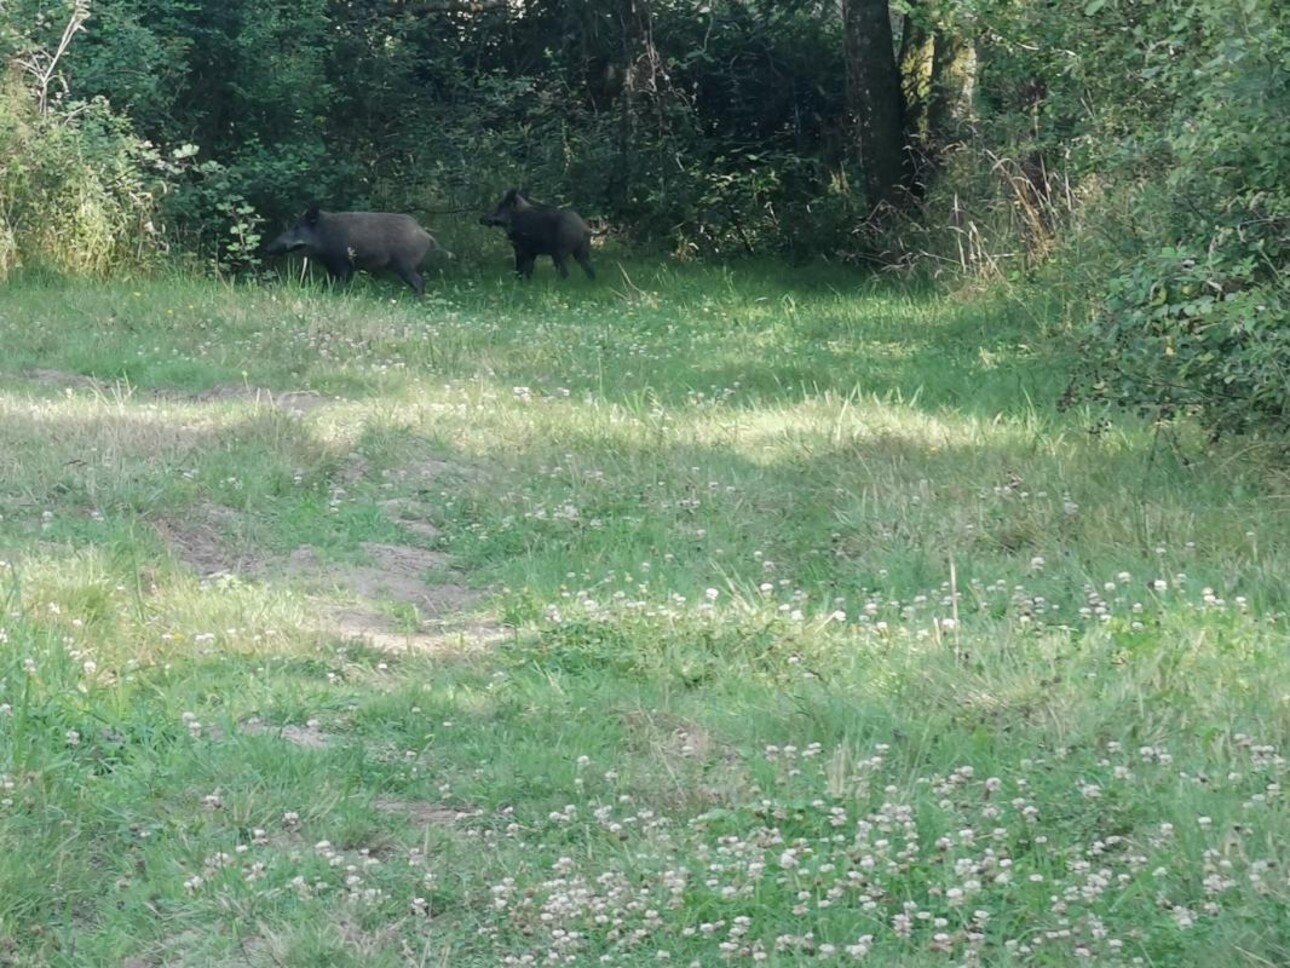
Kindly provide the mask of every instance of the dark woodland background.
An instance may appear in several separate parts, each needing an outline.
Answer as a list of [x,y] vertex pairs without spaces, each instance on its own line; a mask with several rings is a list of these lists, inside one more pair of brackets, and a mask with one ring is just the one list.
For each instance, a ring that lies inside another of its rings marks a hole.
[[1194,412],[1215,433],[1281,429],[1290,400],[1286,257],[1290,242],[1290,7],[1278,0],[390,0],[8,0],[0,4],[0,276],[22,268],[91,275],[141,269],[178,257],[230,275],[258,270],[261,239],[309,204],[411,212],[438,232],[468,225],[510,185],[526,186],[541,200],[575,205],[623,246],[688,258],[819,260],[1008,284],[1040,284],[1065,296],[1088,365],[1074,390],[1166,416]]

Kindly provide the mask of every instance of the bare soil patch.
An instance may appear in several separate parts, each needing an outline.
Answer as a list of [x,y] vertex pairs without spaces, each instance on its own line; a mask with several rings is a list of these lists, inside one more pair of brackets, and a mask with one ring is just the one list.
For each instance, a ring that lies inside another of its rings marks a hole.
[[356,453],[352,453],[347,456],[343,465],[336,476],[342,484],[352,485],[362,480],[368,475],[370,467],[369,462],[362,456]]
[[93,377],[54,369],[38,368],[26,371],[27,378],[39,384],[62,389],[98,389],[105,385],[102,381]]
[[316,723],[310,722],[303,726],[292,724],[277,726],[266,724],[257,719],[251,719],[242,724],[242,731],[252,735],[275,735],[297,746],[308,749],[323,749],[330,745],[336,737],[323,731]]
[[460,820],[479,816],[482,810],[464,810],[430,802],[402,800],[393,798],[379,797],[374,802],[374,807],[383,812],[404,815],[417,822],[427,825],[450,825]]
[[221,384],[196,393],[162,389],[152,391],[155,397],[165,400],[200,403],[247,402],[273,407],[287,413],[304,413],[309,412],[329,402],[329,398],[317,391],[307,390],[274,391],[266,388],[235,384]]
[[427,538],[438,537],[439,529],[424,518],[427,512],[424,505],[419,502],[397,497],[380,503],[388,516],[402,528],[414,534]]
[[387,479],[397,483],[410,484],[418,489],[422,489],[445,478],[459,478],[465,480],[474,480],[483,476],[483,471],[477,467],[435,458],[427,458],[407,463],[398,469],[386,471],[384,475]]
[[363,548],[373,559],[373,565],[355,567],[347,570],[345,583],[363,597],[371,599],[388,599],[414,605],[425,614],[433,616],[448,610],[457,610],[475,596],[463,586],[451,584],[428,586],[425,579],[426,573],[446,571],[451,558],[441,553],[403,545],[364,543]]
[[183,519],[156,520],[154,527],[160,538],[185,564],[204,578],[230,574],[263,581],[285,577],[310,589],[348,602],[322,601],[315,612],[317,630],[335,638],[360,641],[370,647],[393,652],[469,651],[504,639],[506,631],[486,623],[463,622],[460,617],[480,601],[484,593],[453,579],[449,555],[409,545],[366,542],[362,547],[370,561],[357,564],[326,562],[314,547],[301,546],[286,556],[269,556],[235,548],[230,539],[240,523],[237,511],[208,503]]
[[[451,560],[444,554],[407,546],[369,543],[363,546],[374,560],[372,565],[326,567],[314,573],[331,586],[356,593],[368,603],[323,608],[318,622],[321,630],[337,638],[360,641],[371,648],[392,652],[415,653],[470,651],[502,640],[507,632],[489,623],[463,623],[460,616],[480,601],[484,593],[454,581],[431,584],[425,581],[426,574],[447,570]],[[380,601],[413,606],[414,616],[397,616],[376,606]]]
[[238,517],[237,511],[212,503],[205,503],[197,508],[195,512],[182,519],[163,519],[152,522],[154,529],[163,542],[189,567],[204,579],[218,574],[254,575],[262,570],[267,559],[263,556],[238,552],[230,543],[229,536],[236,528]]

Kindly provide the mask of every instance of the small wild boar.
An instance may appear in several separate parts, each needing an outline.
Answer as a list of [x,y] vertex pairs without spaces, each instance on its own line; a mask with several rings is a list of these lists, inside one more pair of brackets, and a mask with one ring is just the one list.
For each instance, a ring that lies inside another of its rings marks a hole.
[[537,255],[550,255],[561,277],[568,278],[567,259],[570,254],[582,267],[589,278],[596,278],[590,259],[590,242],[594,232],[574,210],[538,204],[532,201],[515,188],[511,188],[492,213],[481,218],[481,224],[504,228],[514,248],[516,271],[525,278],[531,278]]
[[370,212],[328,212],[312,207],[287,230],[267,245],[265,253],[273,255],[299,249],[322,262],[332,277],[347,280],[357,268],[372,272],[390,268],[420,296],[424,294],[424,280],[418,270],[430,249],[439,247],[435,239],[410,216],[402,214]]

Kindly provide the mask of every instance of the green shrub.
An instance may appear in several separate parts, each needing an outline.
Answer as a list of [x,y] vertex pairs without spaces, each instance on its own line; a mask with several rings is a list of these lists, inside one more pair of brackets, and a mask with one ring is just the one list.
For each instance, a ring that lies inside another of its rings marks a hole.
[[150,147],[133,136],[126,121],[114,115],[102,100],[69,106],[59,113],[40,113],[28,90],[12,75],[0,85],[0,276],[20,266],[40,266],[68,273],[102,275],[117,267],[146,265],[156,254],[159,240],[152,218],[159,180],[151,169],[155,156]]
[[77,3],[55,15],[27,8],[0,28],[0,56],[10,66],[0,79],[0,278],[21,266],[38,266],[68,273],[102,275],[113,269],[147,263],[158,251],[159,237],[152,219],[155,196],[161,185],[153,147],[135,136],[129,123],[101,98],[69,99],[59,71],[61,59],[89,16],[87,4]]
[[1120,261],[1085,341],[1087,365],[1081,377],[1087,391],[1162,419],[1184,412],[1195,414],[1213,435],[1251,431],[1284,432],[1290,412],[1290,125],[1290,80],[1283,66],[1290,61],[1290,14],[1274,0],[1236,0],[1216,5],[1182,5],[1146,60],[1145,81],[1168,88],[1176,97],[1172,116],[1159,139],[1140,138],[1141,179],[1122,199],[1137,230],[1125,233]]
[[1193,414],[1215,435],[1252,430],[1284,430],[1290,409],[1290,298],[1284,280],[1257,280],[1252,257],[1226,261],[1221,255],[1169,247],[1144,257],[1110,281],[1103,310],[1087,343],[1093,359],[1086,377],[1094,394],[1157,419]]

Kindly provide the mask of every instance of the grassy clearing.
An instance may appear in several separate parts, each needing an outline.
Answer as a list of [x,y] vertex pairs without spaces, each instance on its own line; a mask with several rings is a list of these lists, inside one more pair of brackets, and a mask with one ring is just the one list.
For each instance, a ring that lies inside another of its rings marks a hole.
[[1173,448],[1130,422],[1090,435],[1094,415],[1053,413],[1063,376],[1046,307],[1001,299],[964,301],[820,270],[635,267],[601,284],[450,279],[420,305],[378,282],[343,290],[232,287],[183,279],[95,287],[29,280],[0,291],[0,598],[0,965],[235,965],[816,964],[1280,964],[1290,960],[1285,804],[1287,531],[1284,472],[1245,452]]

